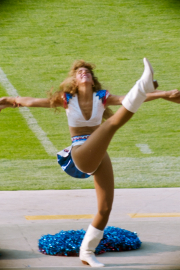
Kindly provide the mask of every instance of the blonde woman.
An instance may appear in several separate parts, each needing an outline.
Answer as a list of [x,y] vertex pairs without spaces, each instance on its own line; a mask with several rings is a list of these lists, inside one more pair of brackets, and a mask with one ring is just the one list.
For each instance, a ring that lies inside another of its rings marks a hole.
[[[88,264],[93,267],[100,267],[105,266],[97,260],[94,254],[95,249],[103,237],[103,231],[108,221],[112,206],[114,193],[114,179],[111,161],[106,150],[115,132],[130,119],[144,101],[149,101],[158,98],[162,98],[171,99],[177,103],[180,98],[180,94],[178,90],[164,91],[155,91],[157,84],[153,80],[153,70],[148,60],[144,57],[144,72],[142,76],[136,83],[126,96],[111,95],[107,90],[103,90],[101,85],[93,71],[94,66],[82,60],[74,62],[68,77],[60,86],[60,90],[46,98],[16,97],[6,97],[0,99],[0,110],[9,107],[18,107],[18,106],[55,108],[62,107],[66,110],[71,138],[72,138],[72,145],[58,153],[58,162],[69,175],[79,178],[86,178],[93,174],[97,197],[98,207],[97,213],[94,219],[88,228],[80,248],[80,259],[84,264]],[[108,107],[110,105],[122,105],[114,115]],[[108,119],[102,123],[102,118]]]

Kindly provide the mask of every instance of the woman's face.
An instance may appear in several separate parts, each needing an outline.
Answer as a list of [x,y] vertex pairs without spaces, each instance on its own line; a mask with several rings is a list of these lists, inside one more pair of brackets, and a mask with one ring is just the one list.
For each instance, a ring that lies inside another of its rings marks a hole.
[[77,86],[90,84],[91,86],[94,85],[94,84],[91,72],[90,71],[90,70],[84,67],[80,67],[82,68],[77,69],[76,74],[76,80]]

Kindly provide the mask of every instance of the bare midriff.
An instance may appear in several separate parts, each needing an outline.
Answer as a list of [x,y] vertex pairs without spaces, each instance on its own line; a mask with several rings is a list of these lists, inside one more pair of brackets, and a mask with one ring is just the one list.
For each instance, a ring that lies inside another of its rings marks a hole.
[[98,126],[88,127],[89,126],[83,127],[73,127],[69,126],[70,133],[71,137],[85,135],[89,135],[93,133],[100,125],[96,125]]

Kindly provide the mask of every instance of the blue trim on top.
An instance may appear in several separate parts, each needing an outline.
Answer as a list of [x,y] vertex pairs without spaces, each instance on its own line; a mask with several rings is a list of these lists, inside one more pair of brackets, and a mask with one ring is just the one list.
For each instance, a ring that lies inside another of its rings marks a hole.
[[65,92],[67,104],[69,104],[69,100],[73,97],[70,93],[67,93]]
[[[106,91],[108,90],[100,90],[96,92],[96,96],[98,96],[100,100],[101,98],[103,102],[104,100],[104,99],[106,96]],[[65,92],[65,93],[67,104],[69,104],[69,100],[74,96],[69,93]]]
[[106,95],[106,90],[99,90],[98,92],[97,90],[96,96],[100,97],[99,98],[99,99],[103,99]]

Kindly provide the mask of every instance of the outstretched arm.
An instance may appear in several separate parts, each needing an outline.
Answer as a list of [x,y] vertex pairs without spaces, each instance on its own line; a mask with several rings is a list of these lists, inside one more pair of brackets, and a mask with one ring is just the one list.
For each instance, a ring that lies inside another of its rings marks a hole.
[[180,91],[176,90],[178,89],[173,89],[175,90],[165,91],[157,90],[151,93],[146,94],[147,98],[146,98],[145,102],[153,100],[158,98],[162,98],[166,100],[178,103],[180,103]]
[[180,104],[180,95],[179,97],[165,98],[164,97],[165,100],[173,102],[178,103]]
[[[14,108],[19,107],[40,107],[49,108],[51,107],[50,103],[50,99],[48,98],[41,98],[23,97],[3,97],[1,98],[0,99],[0,112],[3,109],[10,107]],[[57,104],[60,106],[62,106],[62,104]]]
[[[180,90],[179,92],[176,88],[175,90],[166,91],[156,90],[153,92],[146,94],[147,98],[146,98],[145,102],[151,101],[160,98],[162,98],[166,100],[178,103],[180,103]],[[125,96],[110,95],[107,99],[106,106],[117,105],[122,105],[122,102],[125,97]]]

